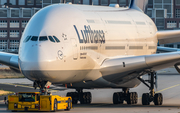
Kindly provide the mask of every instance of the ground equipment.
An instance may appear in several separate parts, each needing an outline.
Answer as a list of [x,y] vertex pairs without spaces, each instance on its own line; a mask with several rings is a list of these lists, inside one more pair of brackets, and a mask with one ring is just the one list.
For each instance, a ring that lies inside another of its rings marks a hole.
[[13,95],[9,95],[8,98],[8,110],[17,111],[55,111],[64,109],[65,110],[70,110],[72,107],[72,98],[70,97],[63,97],[56,95],[46,94],[48,95],[41,95],[41,93],[39,92],[20,92],[18,93]]

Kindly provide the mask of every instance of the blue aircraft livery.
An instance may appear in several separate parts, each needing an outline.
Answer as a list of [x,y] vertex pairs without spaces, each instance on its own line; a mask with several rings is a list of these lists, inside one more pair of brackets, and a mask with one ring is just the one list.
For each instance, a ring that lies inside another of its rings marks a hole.
[[74,27],[76,31],[79,41],[79,43],[86,43],[84,44],[89,43],[102,43],[100,44],[105,43],[105,34],[103,30],[91,30],[91,28],[88,24],[88,26],[84,25],[84,30],[80,30],[81,32],[82,38],[80,37],[80,33],[79,33],[77,28],[74,24]]

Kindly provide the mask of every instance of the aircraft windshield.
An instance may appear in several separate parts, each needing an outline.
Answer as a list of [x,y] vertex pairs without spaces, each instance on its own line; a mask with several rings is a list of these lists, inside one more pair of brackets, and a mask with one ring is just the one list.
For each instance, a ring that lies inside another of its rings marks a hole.
[[53,36],[56,41],[56,42],[60,42],[60,40],[55,36]]
[[31,41],[37,41],[38,40],[38,36],[32,36]]
[[35,93],[19,93],[19,101],[24,102],[35,102]]
[[[59,43],[61,41],[55,36],[39,36],[39,41],[46,41],[50,40],[50,41],[55,43],[55,42]],[[23,42],[28,42],[29,40],[34,41],[38,41],[38,36],[27,36],[24,40]]]
[[48,36],[50,41],[52,42],[56,42],[55,41],[52,37],[53,36]]
[[48,40],[47,36],[41,36],[39,39],[39,41],[47,41]]
[[28,42],[30,40],[31,36],[27,36],[24,40],[24,42]]

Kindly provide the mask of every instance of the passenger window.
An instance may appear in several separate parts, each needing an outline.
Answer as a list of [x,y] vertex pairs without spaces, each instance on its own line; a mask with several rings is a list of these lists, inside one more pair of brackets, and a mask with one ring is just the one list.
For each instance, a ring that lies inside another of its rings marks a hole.
[[28,40],[32,37],[31,36],[27,36],[24,40],[23,42],[25,42],[30,41]]
[[52,37],[53,36],[48,36],[50,41],[52,42],[56,42],[55,41]]
[[32,36],[31,41],[37,41],[38,40],[38,36]]
[[60,42],[60,41],[57,37],[53,36],[56,41],[56,42]]
[[39,41],[47,41],[48,40],[47,36],[41,36],[39,39]]

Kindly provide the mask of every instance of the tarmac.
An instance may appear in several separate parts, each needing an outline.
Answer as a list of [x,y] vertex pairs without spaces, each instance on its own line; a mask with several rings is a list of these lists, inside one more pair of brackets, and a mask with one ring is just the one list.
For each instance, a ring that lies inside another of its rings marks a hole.
[[[92,94],[92,103],[89,105],[82,105],[78,103],[77,105],[73,105],[73,108],[69,111],[59,111],[57,112],[66,113],[125,113],[123,112],[130,113],[180,113],[180,75],[176,75],[172,74],[173,75],[167,74],[169,75],[158,75],[158,86],[157,90],[154,90],[158,93],[162,93],[163,95],[163,105],[159,106],[154,106],[153,102],[148,106],[143,106],[141,103],[141,97],[143,93],[145,93],[149,92],[149,90],[144,84],[140,84],[137,88],[133,88],[129,91],[135,92],[135,90],[138,94],[138,104],[136,105],[127,105],[125,101],[124,104],[114,105],[113,105],[112,101],[112,97],[114,92],[119,92],[122,90],[120,89],[100,89],[84,90],[84,92],[89,90]],[[38,91],[38,89],[34,90],[32,86],[32,82],[24,78],[25,79],[0,79],[0,89],[16,92],[27,91]],[[51,88],[50,86],[50,91],[54,94],[60,95],[61,96],[65,96],[67,92],[76,91],[73,89],[68,89],[63,87],[59,87],[53,86]],[[0,96],[0,112],[12,112],[7,110],[7,106],[4,104],[3,100],[4,96]],[[142,77],[147,79],[147,76]]]

